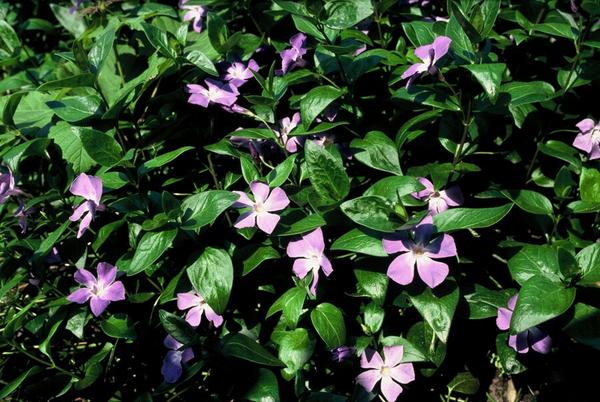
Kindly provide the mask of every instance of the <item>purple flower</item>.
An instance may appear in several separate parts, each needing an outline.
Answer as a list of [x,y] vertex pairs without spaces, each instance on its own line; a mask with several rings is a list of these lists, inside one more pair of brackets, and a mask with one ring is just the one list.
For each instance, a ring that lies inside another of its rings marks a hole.
[[21,233],[23,234],[26,232],[27,228],[27,220],[30,215],[34,212],[34,208],[30,208],[26,209],[25,204],[21,201],[20,200],[19,205],[19,206],[15,212],[14,215],[18,219],[18,223],[21,229]]
[[408,285],[413,281],[415,264],[416,265],[419,276],[430,288],[434,288],[444,281],[449,272],[448,265],[433,259],[456,256],[457,252],[454,240],[450,235],[444,234],[430,241],[430,237],[434,231],[434,227],[431,216],[427,216],[414,228],[414,240],[407,238],[402,238],[398,240],[383,238],[383,249],[389,254],[402,253],[393,260],[388,269],[387,274],[394,281],[402,285]]
[[15,186],[14,176],[9,168],[8,173],[4,173],[0,172],[0,204],[4,204],[7,201],[9,197],[16,195],[21,195],[24,193],[20,189]]
[[92,273],[85,269],[80,269],[73,275],[76,282],[84,286],[70,294],[67,299],[72,302],[82,304],[90,300],[90,306],[94,316],[99,316],[111,302],[125,299],[125,290],[121,281],[115,281],[117,272],[117,267],[101,261],[97,266],[97,279]]
[[241,87],[244,84],[250,79],[254,77],[253,72],[257,72],[259,68],[258,64],[251,58],[246,66],[243,62],[234,62],[230,65],[224,78],[227,81],[233,86],[237,88]]
[[381,381],[380,388],[383,395],[388,402],[394,402],[403,391],[401,384],[406,384],[415,380],[415,373],[412,363],[401,363],[403,356],[403,346],[384,346],[384,358],[383,360],[378,352],[370,349],[365,350],[361,357],[361,367],[368,370],[360,374],[357,378],[357,382],[371,393],[377,383]]
[[68,12],[71,14],[74,14],[80,7],[83,2],[83,0],[76,0],[73,6],[69,8]]
[[87,229],[88,229],[91,222],[95,217],[97,211],[102,211],[106,208],[100,202],[103,190],[102,187],[102,180],[95,176],[90,176],[82,172],[72,183],[69,191],[74,195],[83,197],[85,201],[77,207],[69,218],[73,222],[81,219],[78,231],[77,238],[80,238]]
[[206,79],[205,82],[208,88],[195,84],[187,84],[187,92],[191,94],[188,99],[188,103],[199,105],[207,108],[210,103],[214,103],[230,107],[236,102],[239,93],[236,87],[229,84],[220,82],[212,79]]
[[[527,353],[529,350],[529,346],[538,353],[546,354],[550,351],[552,342],[551,338],[545,333],[536,327],[532,327],[515,335],[509,335],[509,338],[508,342],[509,346],[519,353]],[[511,297],[508,302],[508,308],[499,308],[498,310],[496,322],[497,326],[500,330],[509,330],[511,318],[518,299],[518,294]]]
[[203,297],[197,291],[193,290],[186,293],[177,293],[177,306],[179,310],[188,310],[185,319],[191,326],[196,327],[200,325],[202,314],[203,313],[209,321],[213,323],[218,328],[223,322],[223,317],[217,314],[208,304]]
[[448,37],[444,36],[439,36],[434,40],[432,44],[418,47],[414,50],[415,55],[421,59],[423,63],[417,63],[412,65],[402,74],[401,78],[404,79],[408,78],[407,87],[411,85],[414,81],[417,78],[422,74],[427,72],[432,75],[437,75],[438,70],[435,64],[448,52],[450,44],[452,40]]
[[197,5],[185,5],[187,2],[187,0],[181,0],[179,3],[179,8],[187,11],[184,15],[183,20],[187,22],[188,21],[193,20],[193,30],[199,34],[202,30],[202,18],[207,15],[207,10],[203,6]]
[[339,363],[349,358],[353,355],[355,348],[343,345],[331,350],[332,358],[333,361]]
[[56,264],[61,262],[62,260],[56,247],[53,247],[51,251],[48,254],[45,259],[46,264]]
[[252,209],[240,215],[234,226],[237,228],[242,228],[258,226],[259,229],[268,234],[272,233],[280,219],[281,218],[277,215],[270,212],[284,210],[289,204],[289,200],[284,190],[279,187],[274,188],[270,191],[268,185],[257,181],[253,181],[250,186],[254,201],[249,198],[247,194],[240,191],[233,191],[240,196],[234,207],[240,208],[249,207]]
[[422,201],[428,202],[429,208],[431,215],[437,214],[446,210],[451,206],[460,206],[463,202],[463,198],[459,186],[453,186],[446,190],[436,191],[432,183],[425,178],[419,177],[418,179],[421,184],[425,186],[425,189],[418,192],[412,193],[412,196]]
[[182,363],[186,363],[195,357],[191,347],[186,347],[181,350],[184,345],[168,334],[163,341],[164,346],[171,350],[167,354],[164,359],[161,369],[161,373],[163,376],[165,383],[175,383],[182,376]]
[[306,54],[307,50],[306,46],[307,36],[302,33],[298,33],[291,37],[289,43],[291,44],[291,48],[286,49],[281,52],[280,56],[282,60],[282,66],[281,70],[276,71],[279,75],[283,75],[290,71],[296,67],[303,67],[306,62],[301,57]]
[[323,234],[321,228],[317,229],[303,236],[301,240],[293,241],[288,244],[287,249],[287,255],[291,258],[296,258],[293,265],[293,272],[301,279],[306,277],[308,273],[312,271],[313,275],[310,291],[311,295],[316,295],[316,290],[319,278],[319,269],[321,268],[326,276],[329,276],[333,271],[331,263],[328,258],[324,255],[325,246]]
[[587,118],[578,123],[576,125],[580,131],[573,142],[573,146],[583,151],[588,153],[590,160],[600,159],[600,121],[597,125],[591,118]]
[[299,138],[300,137],[294,137],[288,138],[289,133],[298,126],[301,119],[300,113],[296,112],[290,120],[289,116],[284,118],[279,121],[279,129],[277,133],[285,147],[288,152],[293,153],[297,152],[299,146],[303,146]]

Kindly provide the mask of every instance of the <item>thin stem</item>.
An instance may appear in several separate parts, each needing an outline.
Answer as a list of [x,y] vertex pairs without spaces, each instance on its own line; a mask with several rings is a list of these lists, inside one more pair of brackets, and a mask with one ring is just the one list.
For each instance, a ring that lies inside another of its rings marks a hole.
[[471,100],[469,100],[467,104],[466,120],[463,121],[463,130],[460,142],[453,159],[453,167],[460,161],[464,145],[466,141],[468,130],[471,123]]

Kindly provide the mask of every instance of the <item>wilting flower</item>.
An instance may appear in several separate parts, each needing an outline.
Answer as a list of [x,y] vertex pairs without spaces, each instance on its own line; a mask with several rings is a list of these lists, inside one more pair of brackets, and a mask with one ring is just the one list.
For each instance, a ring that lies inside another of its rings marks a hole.
[[115,281],[117,272],[117,267],[101,261],[97,266],[97,279],[92,273],[85,269],[80,269],[73,275],[76,282],[84,286],[70,294],[67,299],[72,302],[82,304],[90,300],[90,306],[94,316],[99,316],[111,302],[125,299],[125,290],[121,281]]
[[5,203],[9,197],[16,195],[21,195],[24,193],[20,189],[15,186],[15,182],[14,177],[12,173],[9,168],[8,173],[4,173],[0,172],[0,204]]
[[415,55],[421,59],[423,63],[417,63],[412,65],[402,74],[401,78],[404,79],[408,78],[407,87],[411,85],[415,79],[419,77],[422,74],[427,72],[432,75],[436,75],[438,73],[438,69],[435,64],[447,53],[452,40],[448,37],[444,36],[439,36],[434,40],[432,44],[418,47],[414,50]]
[[301,279],[306,277],[309,272],[313,272],[312,282],[310,288],[310,293],[316,296],[316,291],[319,278],[319,269],[322,269],[324,274],[329,277],[333,270],[330,260],[324,254],[325,246],[323,234],[321,227],[303,236],[301,240],[293,241],[288,244],[287,249],[287,255],[291,258],[296,258],[293,265],[293,272]]
[[[514,335],[509,335],[509,339],[508,342],[509,346],[519,353],[527,353],[529,350],[529,346],[537,352],[544,354],[548,353],[550,351],[552,342],[551,338],[537,327],[533,327]],[[508,308],[498,308],[496,323],[499,330],[508,330],[510,327],[511,318],[518,299],[518,295],[513,295],[508,302]]]
[[196,327],[200,325],[203,312],[209,321],[213,323],[218,328],[223,322],[223,317],[219,315],[209,306],[204,297],[194,290],[186,293],[177,293],[177,306],[179,310],[188,310],[185,319],[191,326]]
[[380,354],[376,351],[368,349],[361,355],[361,367],[368,370],[360,374],[357,378],[357,382],[371,393],[377,383],[381,381],[380,388],[383,395],[388,402],[394,402],[403,391],[401,384],[406,384],[415,380],[415,373],[412,363],[401,363],[403,356],[403,346],[384,346],[384,359],[381,358]]
[[306,54],[307,50],[306,46],[307,36],[302,33],[298,33],[291,37],[289,43],[291,44],[291,48],[286,49],[281,52],[280,56],[282,60],[282,69],[276,72],[281,75],[285,74],[291,70],[296,67],[303,67],[306,62],[301,57]]
[[590,160],[600,159],[600,121],[597,125],[591,118],[587,118],[578,123],[576,125],[580,131],[573,142],[573,146],[583,151],[588,153]]
[[289,133],[298,126],[301,118],[300,113],[296,112],[292,117],[293,118],[285,117],[279,121],[279,129],[277,133],[285,147],[288,152],[293,153],[297,152],[299,146],[302,146],[300,139],[298,137],[294,137],[288,138]]
[[462,204],[463,200],[462,194],[458,186],[453,186],[445,190],[436,191],[432,183],[428,179],[421,177],[417,178],[421,184],[425,186],[425,189],[418,192],[412,193],[412,196],[422,201],[428,202],[429,210],[432,215],[437,214],[446,210],[451,206],[458,206]]
[[74,14],[80,7],[83,2],[83,0],[76,0],[72,7],[68,8],[70,9],[68,10],[70,14]]
[[95,176],[90,176],[82,172],[73,182],[70,188],[70,192],[74,195],[83,197],[85,201],[77,207],[69,218],[73,222],[81,219],[78,231],[77,238],[80,238],[87,229],[88,229],[91,222],[95,217],[97,211],[102,211],[106,208],[100,202],[103,190],[102,187],[102,180]]
[[268,185],[254,180],[249,186],[254,197],[254,201],[249,198],[247,194],[240,191],[233,191],[241,197],[233,206],[239,208],[250,207],[251,210],[240,215],[234,226],[237,228],[242,228],[258,226],[259,229],[268,234],[272,233],[280,219],[281,218],[277,215],[270,212],[284,210],[289,204],[289,200],[284,190],[279,187],[274,188],[270,191]]
[[14,215],[18,219],[18,223],[21,229],[21,233],[23,234],[26,232],[27,228],[27,220],[30,215],[34,212],[34,208],[30,208],[26,209],[25,207],[25,203],[21,202],[20,200],[19,205],[19,206],[15,212]]
[[208,88],[195,84],[187,84],[187,92],[191,94],[187,102],[205,107],[207,107],[210,103],[214,103],[230,107],[236,102],[239,93],[236,87],[229,84],[220,82],[212,79],[206,79],[205,82]]
[[224,78],[227,81],[233,86],[239,88],[244,84],[250,79],[254,77],[253,72],[257,72],[259,68],[258,64],[251,58],[246,66],[243,62],[234,62],[230,65]]
[[383,238],[383,249],[389,254],[402,253],[393,260],[388,269],[387,274],[394,281],[402,285],[410,284],[414,277],[414,268],[416,264],[419,276],[430,288],[434,288],[444,281],[449,272],[448,265],[433,259],[456,256],[457,252],[454,240],[449,234],[443,234],[430,242],[431,235],[435,232],[431,216],[427,216],[414,229],[414,239],[404,238],[398,240]]
[[183,18],[184,21],[188,21],[193,20],[193,30],[199,34],[202,30],[202,18],[206,16],[207,12],[206,8],[202,6],[198,5],[185,5],[187,2],[187,0],[180,0],[179,4],[179,8],[187,11]]
[[349,358],[353,355],[355,349],[353,347],[345,346],[347,345],[343,345],[338,347],[331,350],[332,358],[333,361],[340,363],[345,360]]
[[165,383],[175,383],[182,376],[182,363],[186,363],[195,357],[191,347],[186,347],[182,349],[184,345],[168,334],[163,341],[164,346],[171,350],[167,354],[164,359],[161,369],[161,373],[163,376]]

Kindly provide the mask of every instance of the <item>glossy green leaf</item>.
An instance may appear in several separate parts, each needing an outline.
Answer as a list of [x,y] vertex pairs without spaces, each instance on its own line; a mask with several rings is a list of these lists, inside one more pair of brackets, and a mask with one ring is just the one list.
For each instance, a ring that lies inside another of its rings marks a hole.
[[204,251],[191,265],[186,268],[187,274],[190,281],[194,288],[201,294],[212,309],[218,314],[222,314],[226,308],[230,295],[233,282],[233,265],[230,257],[224,250],[208,247]]

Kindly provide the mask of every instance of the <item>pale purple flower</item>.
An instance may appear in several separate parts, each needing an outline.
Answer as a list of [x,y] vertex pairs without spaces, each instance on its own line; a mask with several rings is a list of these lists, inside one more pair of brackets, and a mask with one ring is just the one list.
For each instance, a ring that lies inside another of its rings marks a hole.
[[302,279],[307,276],[308,272],[313,272],[312,282],[310,288],[310,293],[315,296],[319,277],[319,269],[322,269],[325,276],[329,276],[333,271],[331,263],[328,258],[324,255],[325,245],[322,229],[318,228],[313,231],[303,236],[301,240],[293,241],[288,244],[287,249],[287,255],[291,258],[296,258],[293,265],[293,270],[296,276]]
[[91,222],[95,217],[97,211],[102,211],[106,208],[100,202],[103,193],[102,180],[95,176],[90,176],[82,172],[72,183],[69,191],[74,195],[83,197],[85,201],[77,207],[69,218],[73,222],[81,220],[78,231],[77,238],[80,238],[87,229],[88,229]]
[[230,107],[236,102],[239,95],[237,88],[227,83],[223,83],[212,79],[205,79],[206,88],[200,85],[194,84],[187,84],[187,92],[191,94],[188,99],[188,103],[199,105],[207,108],[210,103],[214,103]]
[[8,198],[12,196],[16,196],[24,194],[20,189],[15,186],[14,176],[9,168],[8,173],[4,173],[0,172],[0,204],[4,204],[8,199]]
[[283,75],[290,71],[296,67],[303,67],[306,62],[301,57],[306,54],[307,50],[306,46],[307,36],[302,33],[298,33],[291,37],[289,43],[291,44],[291,48],[286,49],[281,52],[280,56],[282,60],[282,69],[277,71],[278,74]]
[[421,184],[425,186],[425,189],[411,194],[414,198],[428,202],[428,205],[431,216],[447,210],[450,206],[454,207],[463,204],[463,197],[459,187],[454,185],[446,190],[435,190],[433,184],[427,179],[423,177],[419,177],[418,179]]
[[229,113],[240,114],[251,116],[252,112],[245,108],[236,104],[231,105],[233,106],[229,106],[221,105],[221,108],[225,111]]
[[285,147],[288,152],[293,153],[298,152],[298,147],[302,146],[302,144],[299,137],[294,137],[288,138],[289,133],[298,126],[301,119],[300,113],[296,112],[291,119],[287,116],[279,121],[279,129],[277,133]]
[[393,260],[388,269],[387,274],[394,281],[402,285],[409,285],[414,280],[414,269],[416,265],[419,276],[430,288],[434,288],[444,281],[449,272],[448,265],[433,259],[456,256],[457,252],[454,240],[449,234],[443,234],[431,241],[430,238],[434,231],[434,226],[432,222],[432,217],[429,215],[414,228],[414,240],[406,237],[398,239],[383,238],[383,249],[389,254],[402,253]]
[[253,72],[258,72],[259,68],[258,64],[252,59],[250,59],[247,65],[242,62],[234,62],[228,67],[227,72],[224,78],[227,81],[233,86],[239,88],[244,84],[250,79],[254,77]]
[[184,293],[177,293],[177,306],[179,310],[188,310],[185,319],[191,326],[196,327],[200,325],[203,312],[209,322],[210,321],[217,327],[221,326],[223,322],[223,317],[215,312],[208,304],[202,295],[193,289],[192,291]]
[[361,357],[361,368],[368,369],[357,376],[357,382],[371,393],[377,383],[381,382],[380,387],[381,393],[388,402],[395,402],[403,390],[401,384],[406,384],[415,380],[415,375],[414,368],[412,363],[402,363],[403,353],[403,346],[385,346],[383,352],[384,358],[376,351],[369,349],[365,350]]
[[[527,353],[529,350],[529,345],[535,351],[545,355],[550,352],[552,341],[548,335],[535,326],[528,329],[515,335],[509,335],[509,339],[508,342],[509,346],[519,353]],[[518,294],[516,294],[509,299],[508,304],[508,308],[499,308],[498,310],[496,322],[497,326],[500,330],[508,330],[510,327],[511,318],[517,302]]]
[[80,7],[83,2],[83,0],[76,0],[72,7],[70,7],[68,11],[70,14],[74,14]]
[[411,85],[417,77],[426,72],[432,75],[436,75],[439,72],[435,64],[448,52],[452,40],[448,37],[444,36],[439,36],[434,40],[432,44],[417,47],[414,52],[416,56],[423,61],[412,65],[402,74],[401,78],[404,79],[408,78],[407,87]]
[[19,205],[16,211],[15,210],[14,216],[18,219],[18,223],[21,229],[21,233],[24,234],[27,230],[27,219],[35,210],[32,208],[25,209],[25,205],[26,204],[21,201],[19,201]]
[[591,118],[587,118],[576,124],[576,125],[580,132],[576,137],[573,143],[573,146],[587,153],[588,153],[590,160],[600,159],[600,121],[597,125]]
[[168,334],[163,341],[164,346],[171,350],[165,356],[161,369],[161,373],[163,376],[165,383],[176,383],[181,376],[183,371],[182,367],[182,363],[186,363],[195,357],[191,347],[186,347],[182,349],[184,345]]
[[193,30],[199,34],[202,30],[202,18],[207,15],[207,11],[205,7],[198,5],[185,5],[187,2],[187,0],[183,1],[183,0],[179,2],[179,8],[187,11],[184,15],[183,20],[187,22],[188,21],[193,20]]
[[239,191],[233,191],[241,197],[233,206],[238,208],[251,207],[250,211],[242,213],[234,225],[237,228],[242,228],[258,226],[259,229],[268,234],[272,233],[280,219],[278,215],[271,213],[282,210],[288,206],[290,202],[284,190],[279,187],[273,188],[270,192],[268,184],[254,181],[249,185],[254,198],[253,202],[246,193]]
[[342,345],[338,347],[331,350],[332,358],[333,361],[339,363],[353,356],[355,349],[351,347],[344,345]]
[[84,286],[71,293],[67,298],[69,301],[80,304],[86,303],[89,299],[92,313],[96,316],[99,316],[111,302],[125,300],[125,290],[121,281],[115,281],[117,273],[117,267],[101,261],[97,266],[97,279],[92,273],[85,269],[80,269],[73,275],[76,282]]

